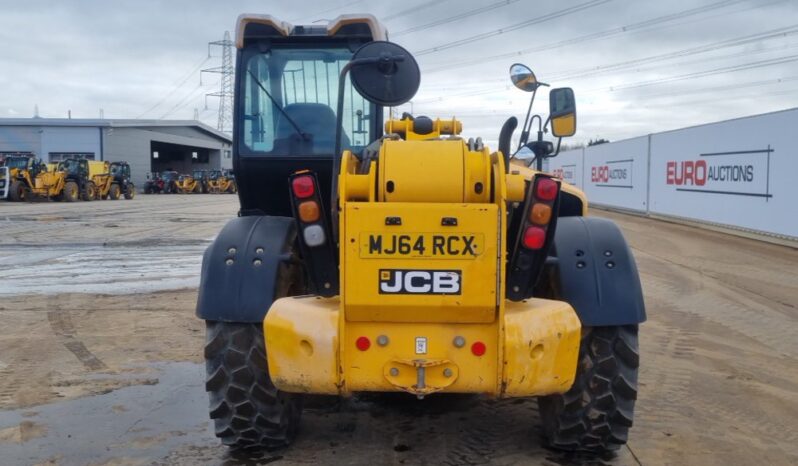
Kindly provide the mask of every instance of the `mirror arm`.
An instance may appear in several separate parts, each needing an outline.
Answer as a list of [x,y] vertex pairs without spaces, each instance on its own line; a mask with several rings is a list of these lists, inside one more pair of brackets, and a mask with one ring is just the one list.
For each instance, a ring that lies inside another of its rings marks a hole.
[[550,157],[555,157],[559,154],[561,145],[562,137],[560,137],[558,138],[557,147],[555,153],[549,156]]
[[532,94],[522,129],[518,147],[516,154],[520,149],[528,141],[529,129],[531,126],[530,120],[531,110],[532,109],[537,90],[536,88]]
[[332,244],[337,245],[338,223],[338,204],[337,195],[340,166],[343,126],[343,113],[345,85],[345,79],[348,72],[353,66],[365,63],[355,63],[362,60],[354,60],[347,63],[341,70],[339,77],[338,96],[336,116],[336,133],[333,160],[330,201]]

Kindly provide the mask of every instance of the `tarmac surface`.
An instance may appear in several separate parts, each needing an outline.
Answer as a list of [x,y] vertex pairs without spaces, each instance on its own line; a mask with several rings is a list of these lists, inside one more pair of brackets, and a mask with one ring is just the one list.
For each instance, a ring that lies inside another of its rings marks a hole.
[[615,456],[596,458],[568,455],[543,448],[535,400],[492,400],[470,396],[433,396],[421,401],[406,396],[364,396],[343,400],[329,398],[314,400],[306,405],[299,437],[291,449],[245,458],[232,456],[214,439],[208,418],[202,359],[204,324],[193,316],[201,255],[206,245],[238,208],[236,195],[143,195],[129,201],[0,203],[0,437],[0,464],[117,465],[162,464],[344,464],[351,465],[412,464],[675,465],[798,464],[798,250],[661,221],[595,210],[593,214],[618,221],[634,252],[642,278],[649,319],[640,329],[641,355],[640,391],[630,443]]

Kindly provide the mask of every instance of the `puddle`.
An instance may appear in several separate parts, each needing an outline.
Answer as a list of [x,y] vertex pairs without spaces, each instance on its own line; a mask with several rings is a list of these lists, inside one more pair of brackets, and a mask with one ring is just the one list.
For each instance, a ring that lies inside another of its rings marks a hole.
[[10,433],[0,437],[3,464],[34,464],[58,457],[58,465],[73,465],[96,464],[116,458],[132,459],[149,463],[154,458],[163,458],[175,449],[189,445],[218,446],[218,441],[213,435],[207,412],[208,399],[204,387],[204,365],[184,362],[180,363],[161,363],[154,365],[159,382],[154,385],[139,385],[119,389],[107,394],[83,398],[18,410],[0,411],[0,432]]
[[94,245],[44,246],[37,248],[22,246],[4,246],[0,259],[0,295],[79,293],[106,294],[123,294],[140,293],[198,287],[202,255],[209,242],[204,241],[177,245],[123,245],[108,247]]

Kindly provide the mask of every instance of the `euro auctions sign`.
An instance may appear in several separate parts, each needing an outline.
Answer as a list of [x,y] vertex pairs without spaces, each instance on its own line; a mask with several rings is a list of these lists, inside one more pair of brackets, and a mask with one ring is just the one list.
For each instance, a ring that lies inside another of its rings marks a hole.
[[672,185],[676,191],[713,194],[718,195],[747,196],[769,198],[773,196],[770,190],[770,160],[773,149],[769,146],[761,149],[701,153],[697,158],[690,160],[670,160],[666,162],[665,169],[666,185]]
[[649,212],[798,238],[798,217],[795,206],[798,196],[798,108],[653,134],[650,143]]

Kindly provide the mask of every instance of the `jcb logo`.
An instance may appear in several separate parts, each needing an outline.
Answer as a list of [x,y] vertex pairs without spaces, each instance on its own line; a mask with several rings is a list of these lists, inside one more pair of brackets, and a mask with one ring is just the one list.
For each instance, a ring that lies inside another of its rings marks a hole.
[[461,272],[457,270],[414,270],[380,269],[379,274],[379,294],[452,294],[457,295],[461,294]]

